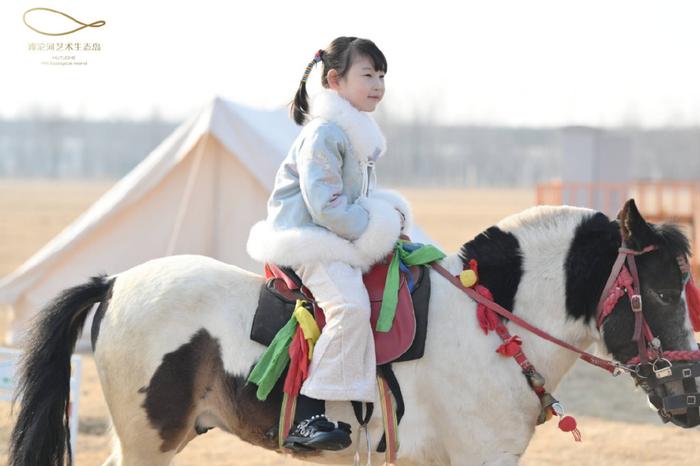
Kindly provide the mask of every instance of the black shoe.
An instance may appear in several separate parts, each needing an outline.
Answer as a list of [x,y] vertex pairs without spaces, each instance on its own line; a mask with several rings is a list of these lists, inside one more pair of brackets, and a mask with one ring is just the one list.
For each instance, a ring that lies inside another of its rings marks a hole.
[[350,425],[342,422],[334,423],[328,420],[324,414],[314,416],[298,423],[282,445],[286,448],[294,450],[340,450],[346,448],[351,445],[351,429]]

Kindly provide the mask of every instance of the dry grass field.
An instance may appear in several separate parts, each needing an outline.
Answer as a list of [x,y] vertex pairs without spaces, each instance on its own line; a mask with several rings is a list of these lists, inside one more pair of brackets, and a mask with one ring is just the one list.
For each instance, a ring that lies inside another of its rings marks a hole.
[[[555,394],[577,418],[584,439],[582,443],[574,443],[570,435],[560,432],[553,423],[540,426],[522,461],[522,465],[696,465],[700,459],[700,435],[696,430],[687,431],[663,425],[645,404],[643,395],[634,389],[631,379],[608,377],[603,371],[577,364]],[[12,181],[2,180],[0,184],[0,277],[13,270],[76,217],[100,195],[111,186],[111,182],[83,182]],[[528,190],[468,190],[409,189],[402,190],[412,203],[418,223],[448,252],[453,252],[465,241],[504,216],[524,209],[534,203],[534,193]],[[91,355],[84,354],[85,368],[82,382],[77,460],[77,465],[99,465],[109,455],[108,417]],[[253,448],[224,433],[215,430],[194,440],[176,460],[175,465],[298,465],[302,463],[275,453]],[[5,464],[8,437],[12,422],[8,404],[0,404],[0,464]],[[463,465],[469,465],[469,459],[464,457]]]

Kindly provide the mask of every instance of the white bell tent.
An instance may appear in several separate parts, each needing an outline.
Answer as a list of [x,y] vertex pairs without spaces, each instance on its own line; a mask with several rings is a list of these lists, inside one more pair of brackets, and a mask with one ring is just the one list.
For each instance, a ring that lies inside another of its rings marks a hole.
[[[289,117],[286,108],[274,111],[260,111],[216,97],[177,128],[138,165],[99,199],[78,218],[13,272],[0,280],[0,304],[8,305],[10,326],[4,340],[10,344],[17,344],[31,317],[61,290],[85,282],[91,276],[101,273],[114,274],[151,259],[174,254],[203,254],[260,274],[263,266],[247,256],[245,245],[250,227],[265,216],[267,199],[272,188],[276,171],[300,129]],[[429,238],[417,227],[410,234],[415,241],[430,242]]]

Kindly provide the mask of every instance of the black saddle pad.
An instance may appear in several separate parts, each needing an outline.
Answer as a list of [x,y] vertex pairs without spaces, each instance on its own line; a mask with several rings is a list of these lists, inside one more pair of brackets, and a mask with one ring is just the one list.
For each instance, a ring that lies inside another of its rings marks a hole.
[[[268,346],[278,331],[289,321],[296,305],[296,299],[309,299],[299,290],[290,290],[282,278],[272,277],[265,282],[261,287],[258,304],[253,321],[250,336],[252,340],[262,344]],[[409,349],[394,362],[410,361],[421,358],[424,352],[428,318],[430,293],[431,292],[429,271],[426,266],[420,266],[420,271],[411,294],[416,318],[416,334],[413,342]],[[284,270],[294,282],[300,284],[300,278],[285,268]]]

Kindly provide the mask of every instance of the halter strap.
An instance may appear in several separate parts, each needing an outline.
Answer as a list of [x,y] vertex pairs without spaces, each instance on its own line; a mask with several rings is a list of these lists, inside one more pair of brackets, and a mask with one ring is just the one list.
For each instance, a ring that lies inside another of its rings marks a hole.
[[635,250],[627,248],[624,244],[618,250],[618,255],[611,270],[610,274],[599,299],[597,307],[597,325],[599,329],[602,322],[607,315],[603,315],[604,311],[604,304],[612,289],[621,271],[626,260],[630,266],[629,268],[632,276],[634,290],[638,294],[639,288],[639,280],[634,256],[640,255],[658,248],[654,245],[648,246],[641,250]]
[[[650,245],[640,250],[629,249],[623,241],[612,269],[601,295],[596,309],[597,313],[596,322],[597,328],[600,329],[604,321],[614,309],[614,302],[605,307],[606,302],[611,295],[612,289],[624,268],[626,261],[628,270],[632,280],[625,288],[627,293],[634,316],[634,324],[633,339],[637,344],[639,360],[643,363],[648,363],[647,343],[653,340],[653,335],[643,315],[643,309],[640,283],[635,258],[637,256],[657,249],[656,245]],[[615,296],[619,300],[620,295]]]

